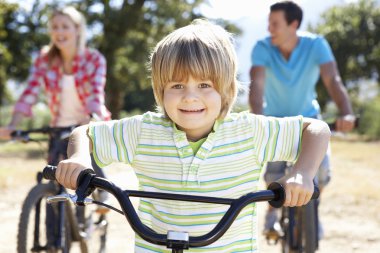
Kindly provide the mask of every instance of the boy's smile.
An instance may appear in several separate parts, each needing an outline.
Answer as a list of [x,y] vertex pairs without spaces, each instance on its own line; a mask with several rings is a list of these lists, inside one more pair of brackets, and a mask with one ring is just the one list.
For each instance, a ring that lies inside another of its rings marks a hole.
[[164,109],[171,120],[174,121],[179,129],[185,131],[189,140],[194,141],[201,139],[211,132],[213,126],[221,111],[221,97],[212,81],[208,80],[199,80],[189,76],[188,81],[174,82],[169,82],[164,89]]

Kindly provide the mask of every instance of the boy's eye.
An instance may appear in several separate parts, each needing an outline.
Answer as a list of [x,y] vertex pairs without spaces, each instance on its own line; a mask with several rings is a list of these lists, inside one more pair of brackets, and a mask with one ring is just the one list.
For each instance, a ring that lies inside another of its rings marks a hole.
[[170,87],[174,89],[179,89],[183,88],[183,85],[181,84],[174,84]]
[[199,87],[202,88],[207,88],[211,87],[211,85],[207,83],[203,83],[199,84]]

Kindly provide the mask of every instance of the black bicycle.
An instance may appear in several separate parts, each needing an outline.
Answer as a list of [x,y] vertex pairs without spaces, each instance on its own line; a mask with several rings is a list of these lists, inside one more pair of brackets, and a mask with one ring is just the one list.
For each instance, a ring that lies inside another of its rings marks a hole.
[[[277,244],[280,240],[282,253],[314,253],[318,250],[319,244],[319,222],[318,207],[319,201],[316,199],[312,199],[307,205],[300,207],[281,207],[281,215],[279,221],[279,228],[274,231],[267,234],[266,239],[269,244]],[[291,172],[294,163],[286,162],[285,173]],[[337,128],[335,126],[336,122],[328,123],[329,128],[333,131]],[[357,114],[355,124],[356,129],[358,126],[360,117]],[[314,183],[318,185],[318,182]]]
[[[47,205],[47,198],[53,196],[67,194],[66,190],[56,182],[52,181],[43,182],[42,172],[37,172],[37,183],[29,192],[22,205],[22,209],[19,219],[17,239],[17,253],[33,252],[66,253],[70,251],[71,243],[78,242],[82,253],[93,252],[105,252],[107,228],[107,221],[105,215],[95,215],[94,210],[90,208],[80,207],[74,207],[68,203],[62,202],[51,205]],[[30,137],[32,133],[47,134],[59,141],[66,141],[74,127],[73,127],[59,128],[46,127],[24,131],[17,130],[11,133],[12,139],[24,142],[38,142],[41,140]],[[60,160],[67,158],[66,149],[63,148],[52,150],[51,143],[49,145],[49,161],[53,161],[56,165]]]
[[[246,194],[237,199],[208,197],[192,195],[187,195],[127,190],[123,190],[109,181],[94,174],[90,168],[89,170],[82,171],[78,178],[78,187],[75,195],[53,196],[49,198],[49,202],[55,203],[69,200],[77,205],[82,206],[93,203],[102,204],[91,199],[87,198],[95,188],[102,189],[112,194],[116,198],[120,205],[122,210],[117,209],[109,206],[108,207],[124,215],[132,228],[140,237],[149,242],[158,245],[164,245],[174,253],[181,253],[186,249],[206,246],[218,240],[229,228],[242,209],[246,206],[254,202],[259,202],[268,201],[273,206],[278,208],[282,206],[285,200],[285,191],[281,184],[275,182],[269,185],[268,190],[259,191]],[[229,208],[216,226],[209,233],[199,236],[189,236],[188,232],[180,231],[167,231],[167,234],[160,234],[156,232],[142,223],[132,204],[130,197],[139,197],[170,200],[196,202],[230,205]],[[52,166],[46,166],[43,171],[43,177],[51,180],[55,180],[55,175],[56,167]],[[318,198],[320,192],[315,187],[313,198]]]
[[[319,229],[318,204],[318,199],[311,199],[308,204],[300,207],[281,207],[281,215],[279,221],[280,228],[274,232],[266,234],[266,239],[269,244],[276,244],[279,240],[281,243],[281,247],[282,253],[313,253],[318,250],[319,242],[318,233]],[[292,169],[293,163],[286,163],[286,173]]]

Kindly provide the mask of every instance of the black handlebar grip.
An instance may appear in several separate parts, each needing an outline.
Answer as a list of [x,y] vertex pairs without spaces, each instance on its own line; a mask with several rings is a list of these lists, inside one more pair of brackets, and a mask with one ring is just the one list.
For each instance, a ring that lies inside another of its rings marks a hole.
[[275,194],[275,198],[269,202],[270,205],[275,208],[279,208],[282,207],[285,201],[286,197],[286,193],[284,188],[280,183],[276,182],[272,182],[268,187],[268,190],[272,190]]
[[93,169],[88,168],[86,169],[81,171],[79,175],[78,174],[77,182],[77,186],[81,185],[81,184],[85,178],[85,176],[90,174],[91,175],[95,175],[95,173]]
[[[282,207],[285,201],[286,197],[286,193],[284,188],[280,183],[276,182],[272,182],[268,187],[268,190],[272,190],[275,194],[275,198],[273,200],[269,201],[269,204],[273,207],[277,208]],[[314,199],[318,199],[320,194],[320,192],[318,186],[314,184],[314,190],[313,194],[311,198]]]
[[314,191],[312,196],[311,199],[318,199],[319,198],[320,192],[318,186],[314,185]]
[[43,178],[50,180],[56,180],[55,174],[56,172],[57,167],[56,166],[48,165],[43,169],[43,170],[42,174]]

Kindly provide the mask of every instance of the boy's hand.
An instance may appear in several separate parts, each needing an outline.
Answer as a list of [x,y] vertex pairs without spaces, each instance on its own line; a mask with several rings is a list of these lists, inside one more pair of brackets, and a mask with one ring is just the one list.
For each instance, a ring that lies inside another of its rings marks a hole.
[[308,177],[299,172],[295,172],[288,175],[279,180],[282,185],[284,185],[286,194],[286,198],[284,206],[290,206],[290,207],[306,205],[310,200],[312,196],[314,189],[313,178]]
[[87,164],[89,163],[81,159],[74,158],[70,158],[62,161],[58,164],[56,174],[56,179],[60,184],[66,188],[68,188],[74,190],[77,188],[77,179],[81,171],[91,167],[92,166]]

